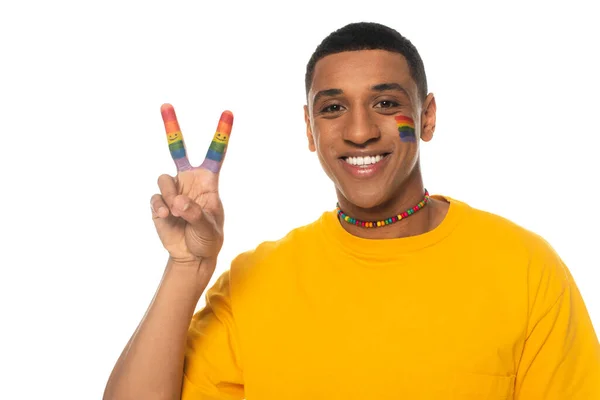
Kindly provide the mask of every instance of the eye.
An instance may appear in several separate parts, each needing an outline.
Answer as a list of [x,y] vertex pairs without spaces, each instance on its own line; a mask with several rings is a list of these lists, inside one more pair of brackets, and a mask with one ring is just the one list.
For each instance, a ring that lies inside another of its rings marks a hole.
[[382,108],[387,109],[396,107],[400,106],[400,104],[394,101],[388,100],[384,100],[382,101],[381,101],[375,105],[375,108]]
[[344,108],[339,104],[330,104],[321,109],[321,113],[335,113],[340,111]]

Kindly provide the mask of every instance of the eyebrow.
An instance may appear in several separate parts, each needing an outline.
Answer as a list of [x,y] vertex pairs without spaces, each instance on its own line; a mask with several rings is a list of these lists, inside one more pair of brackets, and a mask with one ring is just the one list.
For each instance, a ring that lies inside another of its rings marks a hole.
[[371,90],[380,92],[396,90],[402,92],[408,97],[410,98],[408,92],[404,87],[397,83],[381,83],[383,84],[379,84],[372,87]]
[[317,92],[313,100],[313,104],[317,102],[318,99],[325,96],[330,97],[331,97],[343,94],[343,91],[340,89],[331,88],[333,89],[328,89]]

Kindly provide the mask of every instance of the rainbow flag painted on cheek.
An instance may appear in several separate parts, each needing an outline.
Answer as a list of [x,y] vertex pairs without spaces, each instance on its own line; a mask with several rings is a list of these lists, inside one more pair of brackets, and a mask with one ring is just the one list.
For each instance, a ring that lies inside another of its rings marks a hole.
[[414,121],[409,117],[401,115],[395,117],[396,122],[400,137],[402,142],[415,142],[416,140],[414,125]]

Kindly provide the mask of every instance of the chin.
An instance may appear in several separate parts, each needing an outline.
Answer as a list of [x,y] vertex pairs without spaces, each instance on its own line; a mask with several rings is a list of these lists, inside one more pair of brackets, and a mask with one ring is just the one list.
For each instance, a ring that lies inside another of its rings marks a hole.
[[386,202],[389,197],[389,193],[382,191],[382,187],[380,186],[371,190],[364,190],[368,188],[361,188],[357,190],[352,190],[355,188],[347,188],[347,190],[342,190],[338,189],[338,193],[346,199],[350,203],[357,207],[364,209],[372,209]]

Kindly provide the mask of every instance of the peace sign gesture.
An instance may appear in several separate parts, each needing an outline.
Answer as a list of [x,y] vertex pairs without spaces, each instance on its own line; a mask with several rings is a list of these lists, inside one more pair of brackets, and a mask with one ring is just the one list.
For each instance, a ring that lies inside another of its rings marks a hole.
[[218,190],[219,172],[226,152],[233,121],[233,114],[229,111],[223,111],[218,126],[203,163],[198,167],[192,167],[188,159],[182,133],[178,123],[174,108],[169,104],[162,104],[161,112],[165,127],[169,149],[177,168],[177,175],[174,177],[164,174],[159,177],[158,182],[160,193],[152,196],[151,201],[152,214],[155,226],[161,241],[173,261],[183,264],[197,265],[204,260],[215,261],[223,243],[223,233],[224,213]]

